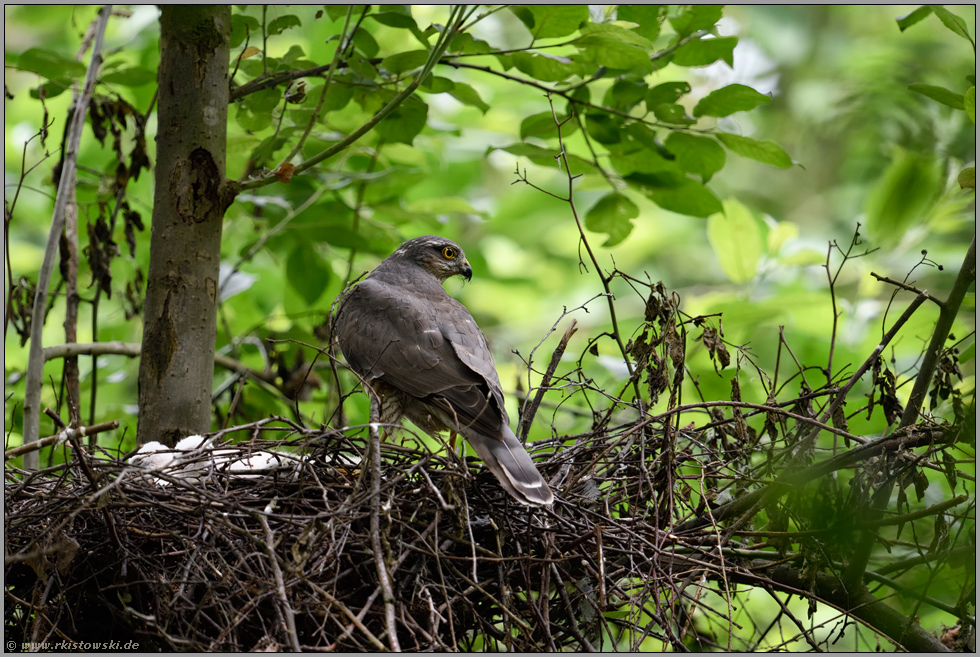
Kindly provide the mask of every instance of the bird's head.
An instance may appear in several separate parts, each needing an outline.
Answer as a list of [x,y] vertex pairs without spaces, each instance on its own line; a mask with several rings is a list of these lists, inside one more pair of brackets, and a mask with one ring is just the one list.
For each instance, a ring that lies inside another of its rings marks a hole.
[[433,275],[441,282],[455,275],[463,276],[468,282],[472,277],[472,269],[461,247],[451,240],[436,235],[426,235],[407,241],[394,253],[392,257],[406,259],[418,265]]

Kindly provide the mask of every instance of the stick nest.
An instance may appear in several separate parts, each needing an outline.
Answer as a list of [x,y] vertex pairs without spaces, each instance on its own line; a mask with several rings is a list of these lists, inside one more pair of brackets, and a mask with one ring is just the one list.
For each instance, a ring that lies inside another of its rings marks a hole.
[[[587,637],[632,637],[634,645],[651,632],[649,612],[610,620],[602,613],[620,607],[631,594],[655,600],[662,585],[683,575],[666,573],[662,547],[668,536],[657,527],[668,518],[649,477],[636,476],[643,453],[642,431],[628,427],[600,438],[587,436],[538,463],[543,475],[562,491],[553,509],[529,509],[514,502],[476,460],[466,464],[445,450],[433,451],[420,444],[382,443],[378,487],[365,454],[371,443],[336,432],[252,426],[250,439],[232,446],[246,456],[258,450],[276,450],[305,456],[291,468],[256,477],[233,476],[215,467],[216,448],[202,450],[185,473],[151,474],[119,459],[77,458],[56,476],[7,470],[5,483],[7,600],[5,622],[7,638],[20,641],[137,642],[142,650],[246,651],[259,649],[430,650],[507,648],[522,651],[596,648]],[[629,520],[611,518],[610,509],[630,509],[636,512]],[[552,445],[538,443],[531,452],[546,453]],[[372,513],[378,521],[377,537],[371,533]],[[375,559],[375,545],[380,545],[384,561]],[[381,581],[387,576],[390,599]]]

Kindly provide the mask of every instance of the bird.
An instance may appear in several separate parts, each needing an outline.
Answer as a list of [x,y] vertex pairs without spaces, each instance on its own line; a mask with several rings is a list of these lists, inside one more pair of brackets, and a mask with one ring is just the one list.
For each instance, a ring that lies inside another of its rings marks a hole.
[[511,428],[498,375],[486,337],[464,305],[446,293],[442,283],[457,274],[471,281],[473,272],[462,248],[454,241],[435,235],[426,235],[406,241],[341,298],[335,316],[335,335],[349,367],[359,376],[366,393],[378,397],[382,424],[397,424],[405,417],[433,437],[444,431],[462,435],[511,496],[526,506],[545,506],[554,503],[553,493]]

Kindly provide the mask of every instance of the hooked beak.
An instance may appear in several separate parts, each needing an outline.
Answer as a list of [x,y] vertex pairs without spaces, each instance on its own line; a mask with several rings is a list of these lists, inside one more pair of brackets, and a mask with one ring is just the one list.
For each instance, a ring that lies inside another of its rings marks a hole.
[[460,273],[467,281],[467,282],[471,281],[472,275],[472,269],[468,261],[469,260],[464,260]]

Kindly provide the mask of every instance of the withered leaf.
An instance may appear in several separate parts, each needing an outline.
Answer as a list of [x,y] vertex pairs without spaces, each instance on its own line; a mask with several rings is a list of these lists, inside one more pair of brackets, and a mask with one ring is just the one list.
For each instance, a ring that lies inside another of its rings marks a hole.
[[290,163],[284,163],[274,171],[275,177],[281,182],[288,184],[290,183],[292,177],[296,167]]
[[144,226],[140,214],[129,207],[128,203],[124,203],[122,207],[123,212],[125,236],[130,255],[135,258],[135,249],[136,245],[135,230],[144,231]]

